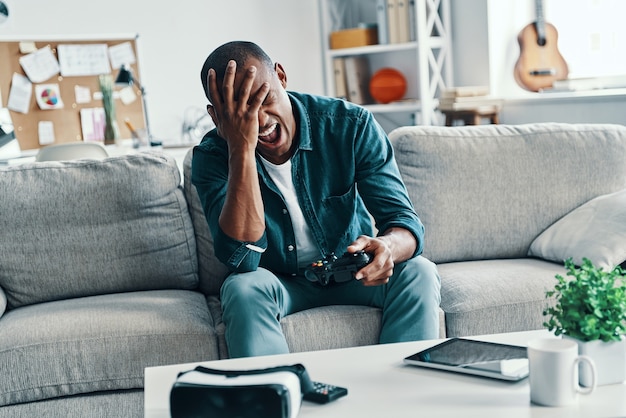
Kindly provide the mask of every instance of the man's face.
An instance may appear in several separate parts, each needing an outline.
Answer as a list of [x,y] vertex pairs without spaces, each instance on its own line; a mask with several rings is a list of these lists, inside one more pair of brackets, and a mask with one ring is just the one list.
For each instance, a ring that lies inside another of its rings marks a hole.
[[286,91],[286,75],[281,65],[276,63],[275,71],[268,70],[260,61],[250,58],[244,68],[238,69],[235,79],[235,100],[237,100],[238,93],[242,83],[242,74],[251,66],[255,66],[257,70],[251,92],[257,92],[264,82],[268,82],[270,89],[258,113],[259,125],[257,152],[272,163],[281,164],[287,161],[291,156],[293,152],[292,148],[296,131],[296,125],[291,103]]

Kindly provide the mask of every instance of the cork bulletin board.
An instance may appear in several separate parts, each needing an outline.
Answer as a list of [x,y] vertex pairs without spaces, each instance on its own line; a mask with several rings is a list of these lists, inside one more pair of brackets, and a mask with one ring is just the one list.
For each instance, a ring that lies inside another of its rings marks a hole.
[[[130,35],[117,38],[107,37],[84,39],[48,39],[40,40],[34,39],[4,40],[0,38],[0,102],[4,108],[8,106],[16,137],[22,150],[38,149],[50,143],[58,144],[93,139],[84,137],[84,114],[89,111],[103,107],[98,74],[110,74],[114,82],[119,70],[119,63],[114,54],[108,51],[125,51],[118,59],[124,59],[132,55],[135,61],[123,62],[131,67],[134,77],[140,82],[137,48],[137,36]],[[115,112],[121,138],[131,138],[131,134],[123,120],[129,119],[136,130],[145,128],[145,116],[139,88],[136,84],[129,88],[114,87]],[[63,60],[59,60],[59,49],[66,51],[80,51],[70,57],[76,64],[73,68],[78,71],[67,70],[68,66],[44,80],[39,77],[32,77],[37,61],[30,67],[25,65],[24,59],[43,51],[49,63],[54,61],[53,57],[59,62],[66,63],[70,54],[63,52]],[[16,80],[30,80],[32,92],[29,99],[25,93],[19,110],[14,110],[10,104],[16,102],[14,93],[10,90],[17,85]],[[82,51],[93,51],[100,53],[100,65],[104,54],[109,58],[108,66],[90,67],[79,60],[90,60]],[[43,139],[42,126],[46,127],[49,133],[51,128],[53,135]],[[51,99],[43,102],[43,109],[41,99],[47,95],[54,95]],[[54,89],[42,89],[51,85]]]

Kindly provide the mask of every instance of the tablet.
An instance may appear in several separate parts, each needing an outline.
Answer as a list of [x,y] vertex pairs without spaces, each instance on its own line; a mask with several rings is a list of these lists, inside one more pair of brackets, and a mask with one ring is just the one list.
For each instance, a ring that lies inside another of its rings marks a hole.
[[460,338],[452,338],[429,348],[424,350],[403,359],[406,364],[486,377],[509,381],[518,381],[528,377],[528,368],[527,347],[518,346]]

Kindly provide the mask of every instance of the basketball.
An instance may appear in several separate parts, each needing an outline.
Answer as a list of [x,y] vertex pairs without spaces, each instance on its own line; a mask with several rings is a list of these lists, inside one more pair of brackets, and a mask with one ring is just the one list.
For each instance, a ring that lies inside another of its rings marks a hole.
[[379,103],[386,104],[403,98],[407,89],[407,84],[406,79],[400,71],[392,68],[382,68],[375,73],[370,80],[369,86],[370,96]]

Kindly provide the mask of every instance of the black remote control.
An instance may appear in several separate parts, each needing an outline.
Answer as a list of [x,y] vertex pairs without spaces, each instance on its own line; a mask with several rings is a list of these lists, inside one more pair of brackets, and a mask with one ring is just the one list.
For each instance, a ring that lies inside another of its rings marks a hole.
[[318,382],[313,381],[313,391],[304,394],[303,399],[309,401],[320,404],[324,404],[330,402],[347,395],[348,392],[346,388],[332,385],[324,383]]

